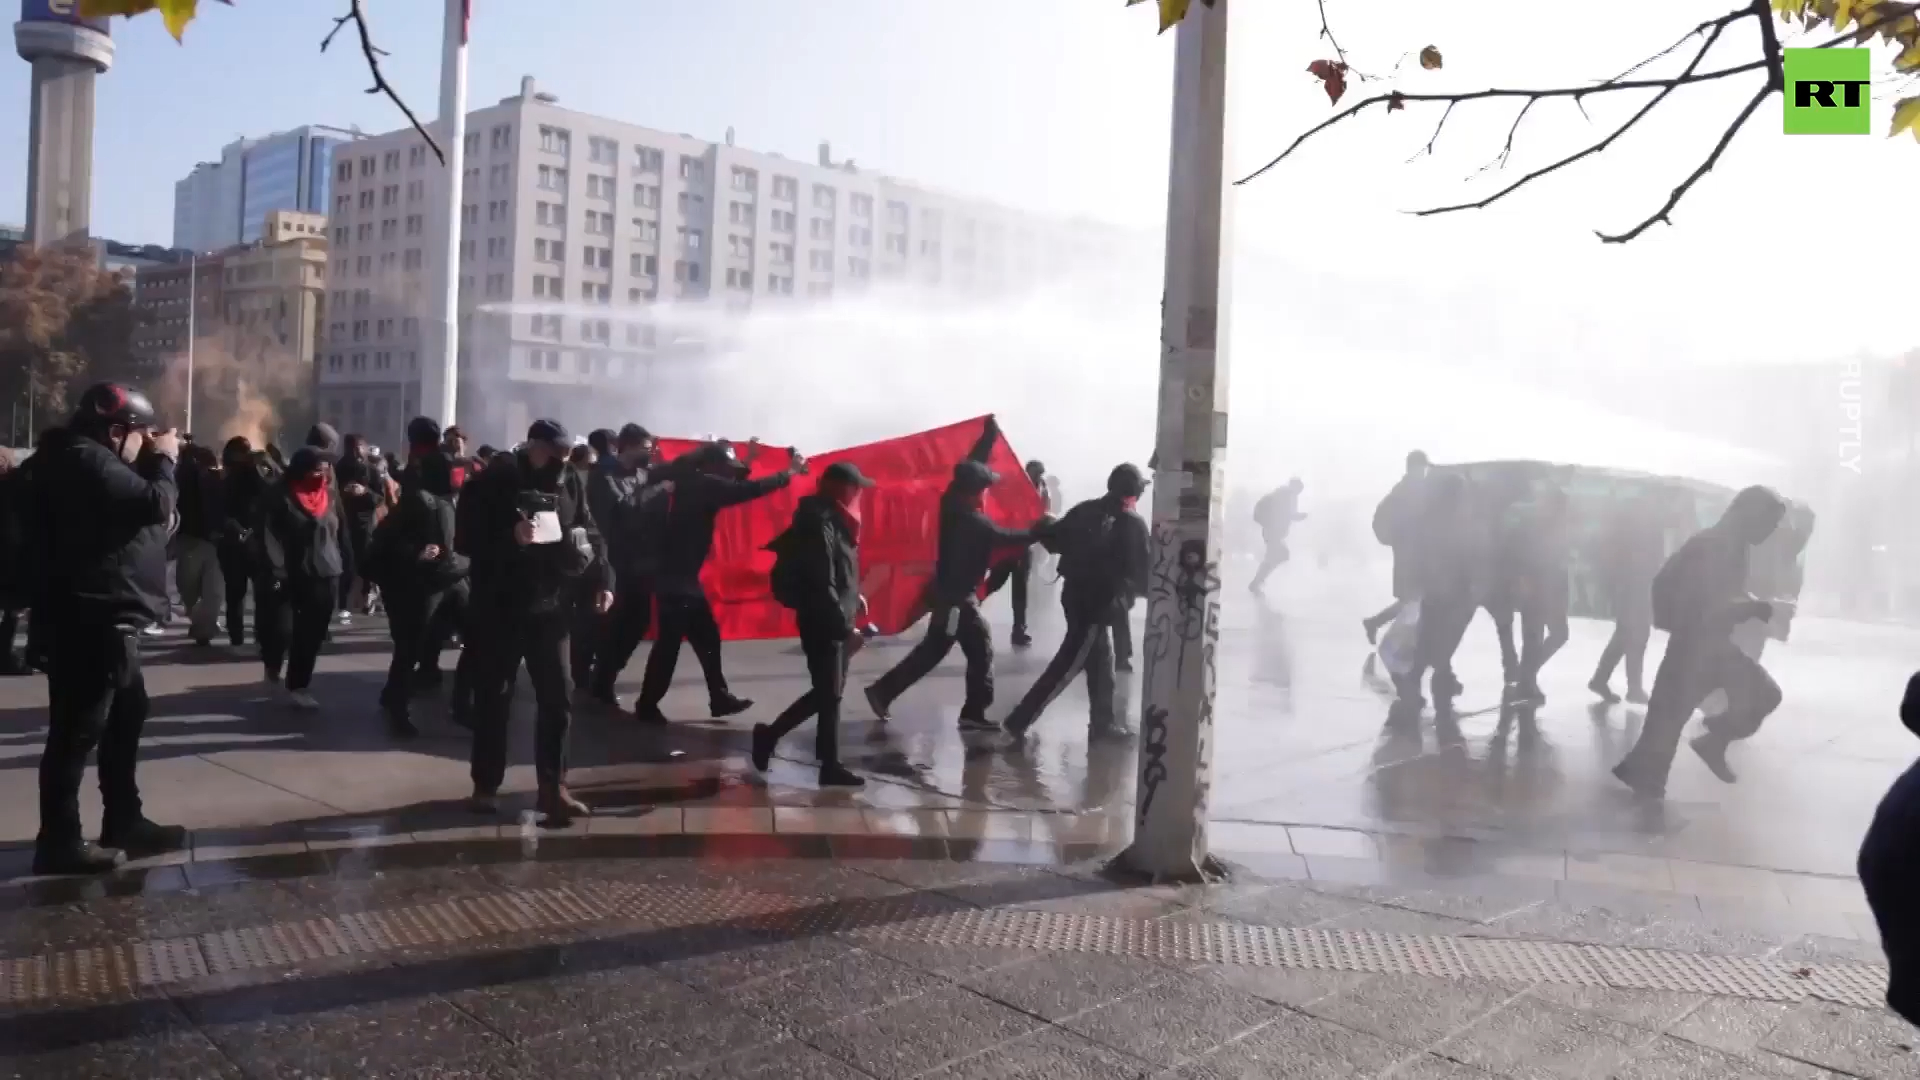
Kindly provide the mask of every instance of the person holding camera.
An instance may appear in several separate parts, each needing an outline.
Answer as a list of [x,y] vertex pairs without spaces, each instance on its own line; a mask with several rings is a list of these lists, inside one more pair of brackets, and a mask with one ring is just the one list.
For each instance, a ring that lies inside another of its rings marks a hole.
[[613,601],[603,543],[590,511],[583,473],[566,466],[572,442],[559,422],[542,418],[530,426],[524,447],[510,455],[501,455],[465,484],[457,505],[456,543],[469,561],[470,600],[463,635],[473,663],[472,805],[477,812],[494,812],[505,773],[512,680],[524,662],[536,699],[537,809],[549,827],[563,827],[590,811],[565,788],[570,707],[567,662],[571,596],[587,575],[598,612],[607,612]]
[[[148,398],[123,386],[102,383],[85,391],[68,427],[47,440],[35,457],[31,491],[31,559],[35,568],[34,629],[45,634],[50,722],[39,774],[40,824],[32,865],[36,875],[108,872],[126,858],[179,850],[187,842],[184,828],[156,824],[145,817],[135,775],[139,742],[150,708],[140,657],[140,633],[157,622],[168,605],[167,544],[178,515],[175,470],[181,442],[173,431],[159,428]],[[97,748],[103,815],[99,846],[85,842],[78,806],[88,757]]]
[[1751,737],[1783,700],[1779,686],[1758,662],[1736,647],[1734,631],[1747,621],[1768,621],[1775,616],[1775,603],[1753,597],[1748,591],[1750,555],[1779,526],[1787,511],[1784,499],[1766,487],[1755,486],[1740,490],[1718,522],[1690,538],[1665,563],[1653,580],[1651,595],[1654,627],[1667,631],[1670,638],[1654,679],[1639,739],[1613,773],[1638,794],[1656,798],[1664,796],[1667,778],[1684,728],[1700,705],[1716,691],[1723,691],[1728,705],[1690,745],[1719,779],[1730,783],[1736,779],[1724,757],[1731,742]]

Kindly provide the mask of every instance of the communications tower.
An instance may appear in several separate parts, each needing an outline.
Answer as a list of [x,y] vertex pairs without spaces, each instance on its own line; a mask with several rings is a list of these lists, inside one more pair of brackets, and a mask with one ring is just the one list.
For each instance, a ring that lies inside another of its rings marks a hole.
[[17,53],[32,65],[27,191],[26,238],[30,244],[49,245],[89,237],[91,178],[96,77],[110,68],[115,54],[106,19],[82,19],[77,0],[22,0],[20,19],[14,27]]

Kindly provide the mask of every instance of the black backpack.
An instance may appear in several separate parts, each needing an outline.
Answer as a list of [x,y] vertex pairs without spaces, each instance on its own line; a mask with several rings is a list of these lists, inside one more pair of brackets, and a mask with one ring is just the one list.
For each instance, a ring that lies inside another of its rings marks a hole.
[[1115,532],[1119,511],[1096,499],[1077,504],[1055,525],[1045,546],[1060,557],[1057,571],[1059,578],[1086,583],[1111,579],[1115,572]]
[[775,600],[783,606],[791,610],[799,610],[799,570],[795,560],[788,556],[792,546],[792,527],[791,525],[766,545],[764,549],[774,553],[775,560],[769,574],[770,589]]

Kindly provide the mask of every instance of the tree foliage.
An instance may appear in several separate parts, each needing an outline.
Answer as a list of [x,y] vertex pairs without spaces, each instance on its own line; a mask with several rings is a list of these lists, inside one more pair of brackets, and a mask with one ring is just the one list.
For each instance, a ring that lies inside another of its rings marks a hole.
[[[1724,151],[1764,102],[1785,89],[1783,28],[1813,37],[1807,47],[1879,47],[1888,54],[1901,93],[1892,108],[1888,137],[1908,134],[1920,142],[1920,0],[1748,0],[1738,8],[1696,26],[1682,38],[1610,79],[1541,89],[1490,89],[1459,93],[1420,93],[1394,88],[1349,105],[1300,134],[1274,158],[1237,183],[1245,184],[1286,160],[1309,139],[1333,125],[1378,105],[1385,112],[1403,111],[1411,103],[1445,105],[1426,150],[1431,151],[1456,106],[1501,99],[1519,104],[1504,145],[1489,167],[1504,168],[1520,126],[1537,103],[1565,99],[1577,106],[1599,94],[1640,91],[1652,94],[1643,106],[1594,143],[1525,174],[1481,200],[1415,211],[1422,216],[1488,207],[1534,180],[1605,150],[1674,92],[1688,86],[1745,76],[1759,78],[1753,93],[1695,167],[1683,177],[1658,209],[1634,226],[1616,233],[1598,232],[1604,243],[1623,243],[1639,237],[1656,224],[1671,223],[1671,212],[1718,162]],[[1337,108],[1351,81],[1372,80],[1353,66],[1327,23],[1326,0],[1317,0],[1321,18],[1321,35],[1334,55],[1313,61],[1306,72],[1321,83]],[[1707,55],[1730,28],[1749,21],[1758,28],[1759,53],[1743,62],[1701,70]],[[1698,47],[1680,73],[1662,79],[1640,73],[1697,41]],[[1192,10],[1187,0],[1159,0],[1163,31],[1183,20]],[[1430,44],[1417,52],[1422,70],[1441,67],[1441,52]]]
[[137,320],[130,292],[119,276],[101,270],[91,250],[65,247],[35,248],[22,245],[0,267],[0,401],[32,411],[36,417],[64,417],[74,388],[96,378],[123,378],[131,369],[131,339]]

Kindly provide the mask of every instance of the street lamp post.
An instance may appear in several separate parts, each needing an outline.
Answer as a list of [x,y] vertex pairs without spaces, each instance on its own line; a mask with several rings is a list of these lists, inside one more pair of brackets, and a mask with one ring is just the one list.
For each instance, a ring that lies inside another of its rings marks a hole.
[[190,435],[193,431],[194,386],[195,378],[195,349],[197,334],[197,254],[189,256],[189,308],[186,349],[186,374],[184,431]]
[[1153,566],[1149,590],[1134,836],[1118,861],[1120,870],[1160,880],[1199,880],[1218,870],[1208,854],[1207,829],[1220,619],[1220,538],[1227,430],[1228,360],[1225,336],[1229,295],[1224,241],[1228,231],[1225,161],[1228,0],[1193,5],[1177,27],[1152,520]]
[[421,369],[421,411],[448,425],[457,421],[459,333],[459,271],[466,126],[467,60],[471,0],[445,0],[445,13],[439,121],[435,130],[445,158],[446,198],[442,251],[434,262],[431,295],[436,311],[423,322],[433,336]]

